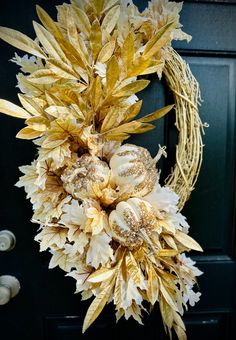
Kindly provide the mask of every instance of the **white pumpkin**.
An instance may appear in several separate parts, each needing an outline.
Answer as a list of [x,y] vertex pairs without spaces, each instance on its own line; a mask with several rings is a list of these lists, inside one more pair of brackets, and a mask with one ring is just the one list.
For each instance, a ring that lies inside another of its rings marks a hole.
[[126,201],[119,202],[116,207],[116,209],[111,212],[109,216],[109,224],[112,231],[112,238],[122,245],[131,249],[139,248],[145,240],[152,248],[152,243],[149,236],[151,235],[156,225],[156,218],[153,211],[151,204],[139,198],[131,198]]
[[62,179],[64,189],[69,193],[75,198],[79,199],[88,198],[94,198],[93,190],[93,186],[96,185],[102,190],[107,186],[110,178],[110,170],[108,164],[105,162],[100,160],[98,157],[87,154],[83,154],[72,167],[66,168],[63,172],[61,176],[61,181]]
[[113,179],[115,183],[118,187],[121,194],[127,194],[128,197],[138,196],[141,197],[151,192],[158,178],[156,167],[156,162],[151,156],[148,150],[142,147],[130,144],[125,144],[120,147],[110,159],[110,167],[112,171]]

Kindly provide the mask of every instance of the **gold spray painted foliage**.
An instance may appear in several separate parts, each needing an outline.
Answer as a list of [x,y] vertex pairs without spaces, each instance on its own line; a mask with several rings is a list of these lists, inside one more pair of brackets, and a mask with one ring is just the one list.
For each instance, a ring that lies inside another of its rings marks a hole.
[[[123,316],[127,319],[131,316],[142,324],[143,301],[148,301],[151,307],[158,301],[166,332],[171,336],[173,328],[180,340],[186,339],[185,328],[181,317],[188,303],[192,306],[198,301],[201,294],[195,291],[196,276],[203,274],[184,253],[191,250],[202,251],[200,245],[188,235],[189,226],[179,210],[188,198],[198,175],[201,163],[202,145],[200,130],[203,126],[198,115],[199,88],[197,82],[184,62],[171,47],[172,39],[192,39],[182,31],[178,16],[183,4],[161,0],[152,0],[142,13],[131,1],[97,0],[71,0],[70,4],[65,3],[57,7],[57,21],[53,20],[41,7],[37,6],[37,13],[41,23],[33,22],[36,37],[35,41],[10,28],[0,27],[0,38],[29,54],[21,57],[16,54],[12,61],[21,67],[17,77],[21,107],[2,99],[0,101],[0,111],[4,114],[25,120],[26,127],[18,132],[17,137],[23,139],[33,139],[38,148],[37,158],[29,165],[20,167],[22,175],[16,185],[24,188],[33,206],[33,222],[40,224],[40,231],[34,239],[40,243],[40,251],[50,250],[52,256],[48,268],[59,267],[76,280],[76,292],[81,292],[83,300],[95,296],[85,316],[83,332],[93,323],[108,302],[114,302],[117,321]],[[175,105],[169,105],[137,119],[142,103],[137,94],[149,85],[148,74],[156,73],[159,78],[164,74],[171,89],[174,93],[177,127],[180,131],[176,167],[167,182],[169,186],[161,187],[156,164],[162,155],[166,157],[165,147],[161,147],[153,159],[147,149],[130,144],[121,144],[133,134],[144,133],[154,128],[151,122],[165,116]],[[186,144],[186,133],[190,141]],[[186,125],[182,120],[191,122]],[[184,109],[186,120],[182,115]]]

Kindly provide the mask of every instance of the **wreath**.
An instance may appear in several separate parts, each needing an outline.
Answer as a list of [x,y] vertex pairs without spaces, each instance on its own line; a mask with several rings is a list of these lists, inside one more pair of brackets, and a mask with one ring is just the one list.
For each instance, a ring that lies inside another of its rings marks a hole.
[[[200,245],[188,235],[189,224],[180,212],[193,189],[198,176],[202,160],[202,135],[204,126],[199,118],[198,107],[200,100],[199,85],[186,63],[171,46],[171,40],[184,39],[189,41],[191,37],[182,31],[178,16],[183,4],[161,0],[152,0],[141,13],[131,0],[71,0],[70,4],[57,5],[58,16],[55,23],[41,7],[37,6],[37,12],[42,25],[33,21],[36,37],[35,41],[11,28],[0,27],[0,38],[31,55],[20,57],[16,53],[12,61],[21,67],[21,72],[17,74],[18,86],[21,91],[19,97],[22,107],[1,99],[0,111],[11,116],[24,119],[26,126],[17,133],[18,138],[33,139],[38,149],[37,158],[30,164],[19,168],[23,174],[15,186],[24,187],[33,207],[33,221],[41,226],[35,240],[40,243],[40,252],[49,249],[52,255],[48,268],[59,267],[76,280],[76,293],[81,292],[83,300],[95,296],[85,316],[83,332],[94,322],[107,303],[113,302],[116,309],[116,319],[132,317],[142,324],[143,301],[147,301],[151,308],[158,301],[166,332],[171,336],[173,328],[179,339],[186,339],[185,327],[181,317],[188,304],[192,306],[198,301],[201,294],[195,291],[196,277],[202,273],[184,253],[191,250],[202,251]],[[176,126],[179,132],[179,138],[176,150],[176,165],[166,180],[166,186],[160,186],[156,164],[162,155],[166,156],[165,147],[160,147],[154,159],[146,148],[123,142],[133,134],[144,133],[154,128],[151,122],[166,115],[174,106],[176,114]],[[140,118],[136,118],[143,102],[135,95],[148,86],[149,82],[144,75],[156,73],[160,79],[163,74],[174,96],[175,104],[167,106]]]

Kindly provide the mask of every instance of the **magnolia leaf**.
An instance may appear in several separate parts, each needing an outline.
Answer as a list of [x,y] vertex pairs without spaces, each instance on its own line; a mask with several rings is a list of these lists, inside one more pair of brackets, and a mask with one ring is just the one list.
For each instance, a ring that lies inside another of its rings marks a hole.
[[133,60],[135,51],[134,39],[134,35],[133,32],[130,32],[127,36],[121,48],[121,56],[126,72],[128,73],[132,65]]
[[116,44],[115,40],[112,40],[110,41],[104,45],[99,54],[97,60],[98,62],[105,63],[112,57]]
[[109,34],[112,32],[116,25],[120,15],[120,5],[119,5],[112,7],[107,13],[103,20],[102,25],[102,30],[106,30]]
[[96,283],[105,281],[112,277],[114,275],[115,271],[115,269],[101,268],[100,269],[94,272],[88,277],[87,281],[92,283]]
[[119,78],[119,65],[116,56],[112,56],[107,65],[106,74],[106,81],[107,91],[109,94],[114,87]]
[[87,312],[84,320],[82,332],[84,333],[88,328],[96,319],[102,311],[104,307],[108,301],[110,297],[110,294],[113,288],[114,284],[114,282],[109,282],[105,288],[98,294],[91,304]]
[[51,84],[59,80],[61,78],[49,69],[42,69],[34,72],[29,76],[27,78],[30,82],[38,84]]
[[88,17],[86,13],[78,7],[73,7],[75,14],[75,20],[76,24],[80,31],[84,33],[87,37],[89,37],[91,29],[91,25]]
[[42,132],[41,131],[37,131],[29,127],[26,127],[22,129],[17,133],[16,137],[20,139],[24,139],[29,140],[34,139],[42,135]]
[[143,117],[139,119],[138,120],[138,121],[145,122],[153,122],[151,121],[159,119],[161,118],[169,112],[174,106],[175,105],[169,105],[167,106],[162,108],[154,112]]
[[44,53],[37,43],[25,35],[13,29],[4,27],[0,27],[0,38],[6,42],[19,49],[36,56],[40,58],[45,59],[46,57]]
[[48,65],[52,71],[54,73],[58,76],[62,78],[76,80],[78,80],[78,76],[76,74],[73,69],[66,64],[58,60],[52,59],[48,59],[47,61]]
[[170,34],[173,29],[174,24],[173,22],[169,22],[158,30],[156,34],[148,41],[145,47],[143,55],[144,58],[148,58],[152,56],[158,52],[167,42],[170,37]]
[[48,31],[41,25],[33,21],[33,25],[37,36],[42,45],[45,49],[48,54],[57,60],[67,61],[67,59],[59,44],[57,42],[53,35]]
[[34,116],[36,117],[32,117],[26,120],[26,122],[29,126],[30,127],[34,130],[43,132],[46,131],[49,123],[48,119],[44,118],[46,117],[38,116]]
[[141,79],[142,80],[137,80],[131,83],[119,88],[113,95],[115,97],[131,96],[132,95],[142,90],[147,87],[150,82],[149,80],[145,80]]
[[190,249],[202,252],[203,250],[199,244],[192,238],[188,235],[178,230],[177,229],[175,236],[176,240],[184,246],[189,249]]
[[101,49],[102,43],[102,34],[100,25],[98,20],[96,18],[93,23],[91,29],[90,39],[90,43],[92,51],[92,56],[94,61],[95,61]]
[[29,113],[22,108],[6,100],[2,99],[0,99],[0,112],[4,113],[4,114],[18,118],[26,119],[31,117],[30,113]]

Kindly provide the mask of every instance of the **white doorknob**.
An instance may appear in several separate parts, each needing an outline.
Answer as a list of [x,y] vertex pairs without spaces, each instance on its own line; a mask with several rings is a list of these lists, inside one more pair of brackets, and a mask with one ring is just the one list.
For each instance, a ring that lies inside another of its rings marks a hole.
[[6,304],[14,297],[19,293],[20,289],[20,284],[18,280],[13,276],[7,275],[2,275],[4,276],[0,276],[0,305],[2,305]]
[[4,230],[0,231],[0,251],[9,251],[13,249],[15,247],[16,241],[15,235],[10,231],[8,230]]

